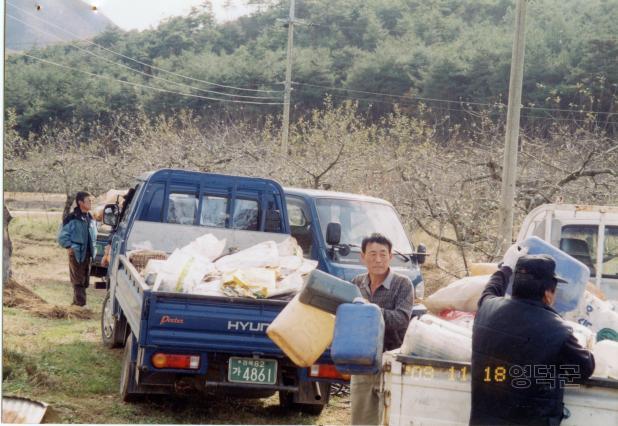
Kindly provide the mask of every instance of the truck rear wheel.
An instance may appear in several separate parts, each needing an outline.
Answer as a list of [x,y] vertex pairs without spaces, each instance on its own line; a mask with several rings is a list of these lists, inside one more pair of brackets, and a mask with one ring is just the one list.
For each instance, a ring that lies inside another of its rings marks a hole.
[[325,404],[307,404],[297,403],[293,402],[294,398],[294,394],[291,392],[283,391],[279,391],[279,404],[282,409],[286,411],[299,412],[311,415],[320,415],[325,407]]
[[122,347],[125,341],[126,329],[126,320],[123,316],[119,319],[113,314],[111,293],[109,290],[103,302],[101,317],[101,332],[103,345],[109,348],[115,348]]
[[135,381],[135,362],[132,361],[133,337],[130,332],[126,340],[123,357],[120,381],[120,393],[121,397],[124,402],[134,402],[140,399],[144,395],[137,391],[138,387]]

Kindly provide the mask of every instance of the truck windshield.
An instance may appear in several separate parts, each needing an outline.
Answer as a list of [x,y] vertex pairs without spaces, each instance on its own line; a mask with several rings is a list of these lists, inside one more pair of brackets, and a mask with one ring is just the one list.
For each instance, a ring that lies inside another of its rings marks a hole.
[[411,253],[412,249],[396,211],[390,205],[356,200],[348,200],[324,198],[316,200],[317,208],[321,231],[326,240],[326,231],[328,223],[336,222],[341,224],[341,243],[353,244],[360,246],[363,238],[375,232],[381,233],[392,241],[394,249],[405,254]]
[[[560,243],[560,249],[564,251],[589,267],[592,277],[597,276],[597,250],[599,242],[598,225],[567,225],[562,227]],[[612,226],[606,226],[602,242],[602,250],[603,258],[601,262],[602,269],[601,273],[603,278],[618,278],[618,227]]]

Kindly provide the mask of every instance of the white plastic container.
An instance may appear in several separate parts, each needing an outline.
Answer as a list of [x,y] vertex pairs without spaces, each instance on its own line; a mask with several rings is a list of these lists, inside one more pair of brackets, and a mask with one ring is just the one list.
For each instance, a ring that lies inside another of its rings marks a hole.
[[[454,361],[466,362],[470,362],[471,358],[471,338],[466,332],[469,330],[453,325],[447,328],[433,323],[422,322],[418,318],[414,318],[407,329],[401,349],[401,353],[407,355],[413,355],[425,358],[431,358]],[[457,333],[456,328],[462,328],[465,332]]]
[[334,332],[335,316],[312,306],[301,303],[297,294],[267,328],[266,332],[270,339],[299,367],[309,367],[314,364],[332,342]]

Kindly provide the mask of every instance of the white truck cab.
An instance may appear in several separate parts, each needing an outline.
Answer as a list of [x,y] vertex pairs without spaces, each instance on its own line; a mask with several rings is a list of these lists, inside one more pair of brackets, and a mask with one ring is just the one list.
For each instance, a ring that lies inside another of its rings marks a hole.
[[545,204],[534,209],[525,218],[520,228],[517,241],[521,241],[530,236],[536,236],[553,245],[579,260],[590,268],[592,282],[603,291],[608,298],[614,301],[618,300],[618,207],[612,206],[581,205],[567,204]]

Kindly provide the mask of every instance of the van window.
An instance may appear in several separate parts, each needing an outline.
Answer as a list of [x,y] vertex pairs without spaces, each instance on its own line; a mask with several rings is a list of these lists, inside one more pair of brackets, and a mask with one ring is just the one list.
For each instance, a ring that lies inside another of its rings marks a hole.
[[300,247],[302,248],[304,257],[309,258],[311,257],[312,245],[312,225],[310,219],[309,210],[304,200],[287,196],[287,208],[291,232],[291,234],[296,240]]
[[232,228],[236,229],[257,231],[259,228],[259,209],[257,200],[235,199],[234,208],[232,216]]
[[618,226],[606,226],[605,230],[603,251],[602,276],[604,278],[609,278],[618,279]]
[[591,276],[596,276],[596,258],[598,235],[598,226],[594,225],[567,225],[562,227],[560,243],[560,249],[587,266],[590,270]]
[[200,225],[225,228],[226,224],[227,214],[228,199],[220,196],[216,196],[204,195],[202,199],[202,208],[200,221]]
[[143,208],[141,212],[140,220],[159,222],[162,220],[163,205],[165,190],[165,183],[155,183],[147,186],[145,196],[144,194]]
[[198,205],[198,199],[195,194],[177,193],[169,193],[168,206],[167,223],[185,224],[190,225],[194,224]]

